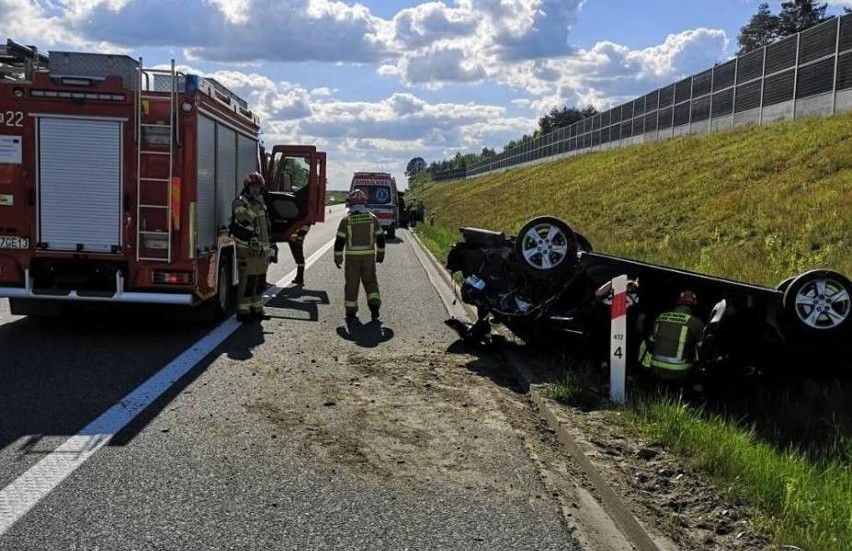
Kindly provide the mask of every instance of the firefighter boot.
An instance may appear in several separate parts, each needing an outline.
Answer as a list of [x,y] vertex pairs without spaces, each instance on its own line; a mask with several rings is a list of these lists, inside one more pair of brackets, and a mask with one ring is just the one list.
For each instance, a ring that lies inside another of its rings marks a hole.
[[369,307],[371,314],[371,319],[374,321],[381,321],[379,309],[380,307],[377,305],[369,305]]
[[245,323],[249,323],[254,320],[249,306],[247,303],[244,305],[242,304],[238,306],[236,314],[236,320]]
[[254,320],[265,320],[270,318],[266,315],[265,311],[262,307],[257,309],[253,309],[251,315]]
[[291,282],[296,285],[300,286],[304,285],[304,278],[305,266],[297,266],[297,273],[295,277]]
[[258,320],[264,319],[268,319],[265,314],[263,300],[258,296],[252,298],[250,304],[250,314],[253,319]]

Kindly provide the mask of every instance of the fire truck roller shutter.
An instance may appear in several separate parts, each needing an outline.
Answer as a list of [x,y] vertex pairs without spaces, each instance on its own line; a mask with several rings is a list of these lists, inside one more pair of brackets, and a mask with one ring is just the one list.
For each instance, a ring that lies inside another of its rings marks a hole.
[[215,249],[216,243],[215,192],[216,186],[216,122],[209,118],[199,114],[198,120],[197,167],[197,198],[198,202],[197,211],[197,246],[202,251]]
[[241,191],[243,176],[237,176],[237,132],[217,123],[217,147],[216,188],[216,219],[217,227],[229,227],[233,201]]
[[237,135],[237,175],[240,183],[248,172],[260,171],[258,160],[258,155],[257,142],[249,137],[241,134]]
[[39,241],[47,244],[49,250],[77,251],[79,247],[88,252],[111,252],[122,243],[121,231],[122,189],[122,120],[64,118],[41,116],[38,122],[38,167]]

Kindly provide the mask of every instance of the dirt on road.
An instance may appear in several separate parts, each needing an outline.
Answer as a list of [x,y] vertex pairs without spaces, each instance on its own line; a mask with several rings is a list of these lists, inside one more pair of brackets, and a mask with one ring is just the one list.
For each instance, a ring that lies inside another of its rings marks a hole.
[[[557,439],[555,431],[544,422],[502,356],[469,349],[456,342],[447,350],[436,344],[405,354],[380,347],[357,349],[321,361],[293,358],[287,368],[253,367],[263,379],[264,392],[244,405],[248,410],[269,423],[292,444],[331,469],[345,469],[356,476],[418,488],[446,484],[526,499],[559,509],[569,531],[590,549],[630,549],[626,539],[603,511],[585,475]],[[751,520],[749,504],[728,498],[660,447],[620,433],[604,412],[583,413],[555,403],[551,404],[593,463],[662,549],[758,549],[767,546]]]

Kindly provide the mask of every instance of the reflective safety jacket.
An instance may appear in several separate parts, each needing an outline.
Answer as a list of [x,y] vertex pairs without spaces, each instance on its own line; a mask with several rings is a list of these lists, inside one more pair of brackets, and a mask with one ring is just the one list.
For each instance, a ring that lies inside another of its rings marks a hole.
[[704,329],[704,325],[702,321],[691,314],[691,310],[686,306],[678,306],[674,311],[662,313],[655,321],[654,331],[647,349],[643,346],[640,352],[642,362],[645,366],[674,371],[680,371],[690,368],[697,358],[698,348]]
[[289,236],[288,240],[292,242],[303,242],[310,228],[310,225],[303,225],[295,232]]
[[353,211],[342,219],[338,227],[334,249],[335,261],[342,260],[344,256],[350,258],[374,257],[380,260],[384,258],[385,250],[385,242],[384,233],[377,217],[369,211]]
[[262,199],[258,200],[253,198],[246,194],[241,194],[232,204],[232,215],[231,234],[235,239],[238,252],[246,252],[260,256],[268,253],[271,249],[271,225],[266,206]]

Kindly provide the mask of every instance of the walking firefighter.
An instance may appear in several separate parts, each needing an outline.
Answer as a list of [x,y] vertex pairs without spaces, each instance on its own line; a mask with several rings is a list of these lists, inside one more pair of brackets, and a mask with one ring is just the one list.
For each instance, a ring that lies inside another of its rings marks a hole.
[[382,263],[385,256],[385,236],[377,217],[366,209],[367,194],[360,190],[355,190],[348,195],[347,202],[349,213],[340,221],[334,246],[334,261],[337,268],[341,268],[345,262],[345,271],[344,302],[346,318],[350,320],[355,319],[358,308],[358,297],[360,285],[364,286],[372,320],[380,321],[381,298],[376,273],[376,263]]

